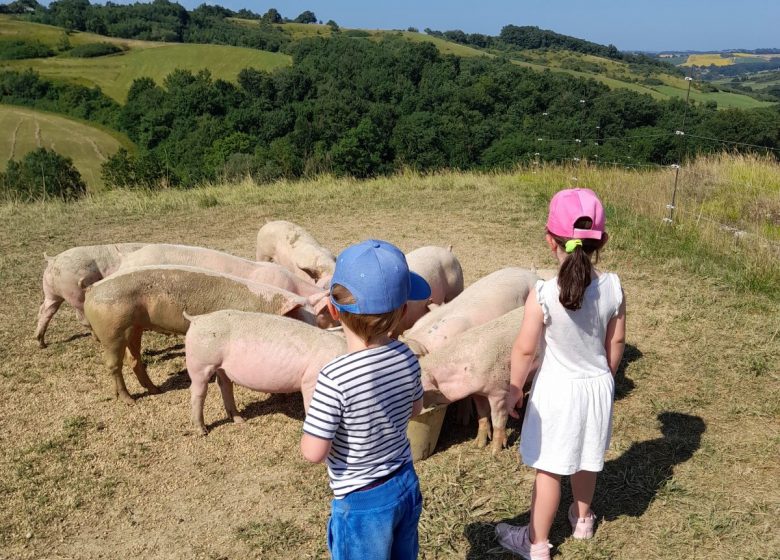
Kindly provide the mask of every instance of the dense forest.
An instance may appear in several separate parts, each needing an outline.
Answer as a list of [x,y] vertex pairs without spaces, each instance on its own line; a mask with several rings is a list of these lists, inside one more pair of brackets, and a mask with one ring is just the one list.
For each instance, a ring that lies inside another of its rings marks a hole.
[[[367,177],[411,167],[418,170],[507,168],[522,162],[584,158],[627,165],[676,163],[687,154],[722,150],[725,146],[712,138],[780,149],[780,108],[718,111],[714,102],[689,107],[680,99],[661,101],[624,89],[611,90],[601,83],[552,72],[539,72],[513,64],[504,57],[461,58],[441,54],[433,44],[410,42],[397,35],[375,40],[337,33],[330,38],[287,39],[283,49],[292,55],[293,65],[270,73],[248,67],[240,73],[236,84],[212,78],[206,70],[196,74],[177,69],[160,84],[146,77],[132,83],[125,106],[117,104],[98,89],[50,81],[32,72],[0,71],[0,103],[26,105],[93,121],[126,133],[138,148],[131,152],[121,150],[105,163],[103,173],[107,185],[153,187],[163,182],[187,187],[214,178],[252,175],[259,180],[327,173]],[[200,31],[220,29],[194,23],[212,18],[234,29],[243,29],[225,20],[231,11],[204,5],[191,12],[164,0],[147,4],[92,6],[85,0],[60,0],[35,16],[63,25],[61,6],[86,6],[84,17],[69,24],[97,31],[92,16],[100,14],[100,25],[127,24],[132,18],[114,20],[110,13],[154,13],[124,31],[137,37],[149,33],[189,40]],[[264,15],[242,14],[268,20],[267,29],[278,30],[272,23],[282,17],[275,9]],[[314,14],[306,11],[298,19],[313,20]],[[685,119],[685,135],[675,134]],[[162,21],[165,13],[170,15],[165,25],[150,25]]]

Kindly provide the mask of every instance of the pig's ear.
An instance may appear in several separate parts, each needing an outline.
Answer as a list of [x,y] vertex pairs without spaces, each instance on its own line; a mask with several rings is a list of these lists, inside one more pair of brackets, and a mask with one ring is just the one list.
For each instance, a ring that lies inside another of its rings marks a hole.
[[304,307],[305,300],[301,299],[291,299],[287,301],[282,305],[280,310],[280,314],[286,316],[291,314],[292,312]]
[[330,274],[326,274],[322,276],[316,282],[317,286],[326,290],[329,290],[332,277],[332,275]]
[[318,315],[322,312],[327,308],[328,296],[328,292],[323,292],[319,294],[313,294],[307,298],[309,305],[311,305],[313,309],[315,314]]

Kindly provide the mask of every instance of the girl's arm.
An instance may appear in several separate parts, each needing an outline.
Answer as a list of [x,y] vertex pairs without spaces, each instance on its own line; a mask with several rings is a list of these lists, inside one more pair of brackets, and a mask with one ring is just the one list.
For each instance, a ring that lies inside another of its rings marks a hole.
[[541,307],[538,303],[535,290],[531,290],[526,300],[523,321],[518,335],[514,343],[511,354],[511,365],[509,393],[506,403],[507,413],[514,418],[520,418],[515,409],[522,405],[523,393],[523,388],[529,373],[533,368],[539,342],[544,326],[544,315]]
[[617,315],[610,320],[607,327],[605,346],[607,361],[613,376],[616,375],[618,369],[621,361],[625,346],[626,309],[625,294]]

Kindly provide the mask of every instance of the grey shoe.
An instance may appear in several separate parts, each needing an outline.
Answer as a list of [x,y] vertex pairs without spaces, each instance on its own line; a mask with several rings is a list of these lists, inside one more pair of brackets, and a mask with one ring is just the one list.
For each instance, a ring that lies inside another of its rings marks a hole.
[[534,544],[530,542],[529,530],[528,526],[514,526],[504,523],[500,523],[495,526],[495,531],[499,544],[504,548],[520,556],[526,560],[550,560],[550,550],[551,546],[548,541]]

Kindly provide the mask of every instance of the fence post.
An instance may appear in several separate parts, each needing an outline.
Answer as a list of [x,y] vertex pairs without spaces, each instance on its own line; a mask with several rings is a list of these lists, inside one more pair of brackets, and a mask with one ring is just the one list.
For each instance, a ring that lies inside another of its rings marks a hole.
[[667,206],[669,213],[668,217],[664,218],[665,223],[673,224],[674,218],[674,212],[676,205],[676,196],[678,188],[678,183],[680,170],[684,154],[685,140],[685,134],[684,129],[689,107],[689,101],[691,88],[693,77],[686,77],[685,79],[688,83],[687,93],[685,101],[685,108],[680,130],[674,131],[676,135],[681,137],[679,144],[680,148],[678,156],[678,163],[672,166],[675,170],[674,184],[671,201]]

